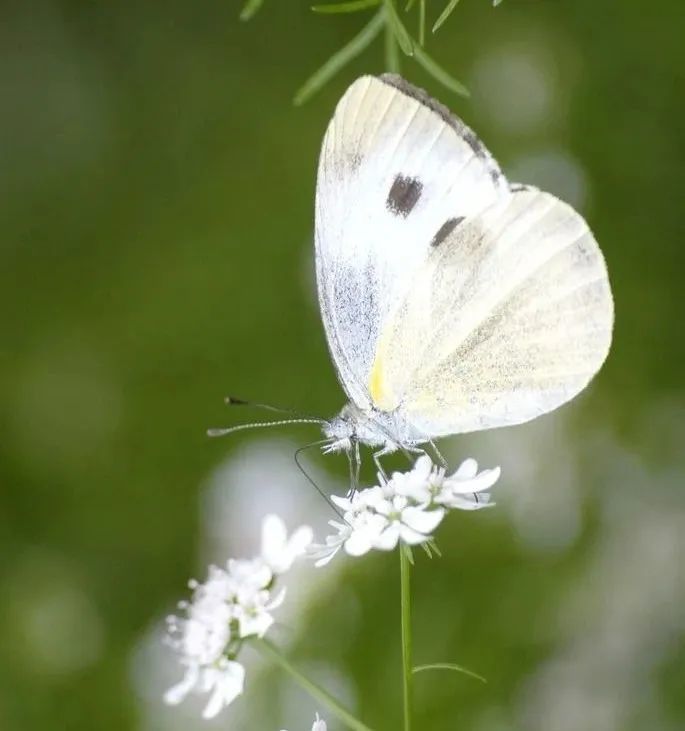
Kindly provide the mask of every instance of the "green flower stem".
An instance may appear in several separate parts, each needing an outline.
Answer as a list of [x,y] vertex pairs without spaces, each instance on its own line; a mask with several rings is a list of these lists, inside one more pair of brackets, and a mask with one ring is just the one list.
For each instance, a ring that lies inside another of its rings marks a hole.
[[251,642],[262,654],[272,660],[290,675],[298,684],[332,713],[352,731],[372,731],[372,729],[357,719],[348,711],[329,693],[304,675],[291,664],[272,643],[264,639],[255,638]]
[[385,23],[385,68],[386,72],[399,74],[401,70],[400,65],[400,55],[397,40],[388,15],[389,11],[386,5],[384,9],[386,18]]
[[400,543],[399,551],[400,558],[401,626],[402,650],[403,682],[404,731],[411,731],[412,703],[412,653],[411,620],[410,574],[411,568],[410,559],[408,554],[409,548]]

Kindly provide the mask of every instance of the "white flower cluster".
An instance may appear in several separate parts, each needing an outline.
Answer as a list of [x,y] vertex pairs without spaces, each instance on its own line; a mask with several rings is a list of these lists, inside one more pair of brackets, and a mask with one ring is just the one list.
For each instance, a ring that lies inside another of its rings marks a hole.
[[333,502],[344,511],[343,522],[333,520],[328,523],[336,532],[326,538],[324,544],[313,544],[307,552],[316,560],[316,566],[322,566],[329,562],[343,546],[348,555],[360,556],[372,549],[393,550],[400,540],[409,545],[416,545],[430,540],[432,533],[450,509],[473,510],[493,505],[486,490],[492,487],[501,475],[499,467],[478,472],[477,461],[466,459],[453,474],[447,475],[445,469],[435,466],[427,455],[421,455],[411,470],[405,473],[394,472],[388,481],[379,475],[379,485],[357,492],[349,498],[332,497]]
[[263,637],[274,621],[271,611],[282,603],[286,589],[275,592],[276,577],[289,570],[296,558],[304,554],[312,539],[312,530],[306,526],[300,527],[288,538],[286,528],[281,519],[274,515],[265,517],[262,526],[262,542],[260,556],[249,560],[230,559],[224,569],[211,565],[207,579],[203,584],[192,580],[189,585],[193,592],[192,601],[178,604],[185,614],[184,618],[168,617],[169,642],[179,655],[179,661],[186,668],[183,679],[165,693],[165,701],[170,704],[178,704],[192,691],[211,694],[203,713],[204,718],[214,717],[243,691],[245,669],[236,659],[243,640],[251,636]]

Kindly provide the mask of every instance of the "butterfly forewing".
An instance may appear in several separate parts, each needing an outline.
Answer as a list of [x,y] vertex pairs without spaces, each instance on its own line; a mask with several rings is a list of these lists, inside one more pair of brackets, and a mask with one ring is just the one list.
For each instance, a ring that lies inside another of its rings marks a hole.
[[508,185],[492,157],[467,127],[423,93],[395,76],[363,77],[354,82],[339,103],[324,138],[319,165],[316,200],[316,252],[319,299],[329,345],[341,382],[351,400],[363,409],[378,405],[374,390],[372,370],[381,333],[413,285],[413,281],[433,251],[459,226],[460,222],[510,195]]

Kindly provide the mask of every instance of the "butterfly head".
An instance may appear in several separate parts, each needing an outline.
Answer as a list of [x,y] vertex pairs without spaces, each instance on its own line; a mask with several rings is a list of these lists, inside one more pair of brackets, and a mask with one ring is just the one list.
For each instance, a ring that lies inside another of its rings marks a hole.
[[394,442],[378,413],[374,411],[366,411],[349,402],[336,416],[324,424],[322,428],[324,435],[329,441],[324,448],[324,453],[342,452],[340,451],[350,452],[359,444],[382,447]]
[[321,427],[324,435],[328,441],[323,449],[324,453],[350,452],[357,438],[356,421],[352,413],[352,406],[349,404],[342,409],[340,413],[328,421]]

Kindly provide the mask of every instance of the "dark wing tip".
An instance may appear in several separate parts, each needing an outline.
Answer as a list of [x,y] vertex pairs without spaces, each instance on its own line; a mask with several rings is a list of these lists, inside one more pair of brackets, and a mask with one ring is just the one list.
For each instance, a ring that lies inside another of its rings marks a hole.
[[497,163],[473,130],[469,127],[447,107],[432,97],[423,89],[412,84],[397,74],[386,73],[377,77],[381,82],[396,89],[407,96],[417,101],[439,116],[447,125],[451,127],[464,142],[470,147],[474,154],[487,165],[493,182],[506,184],[504,177]]

